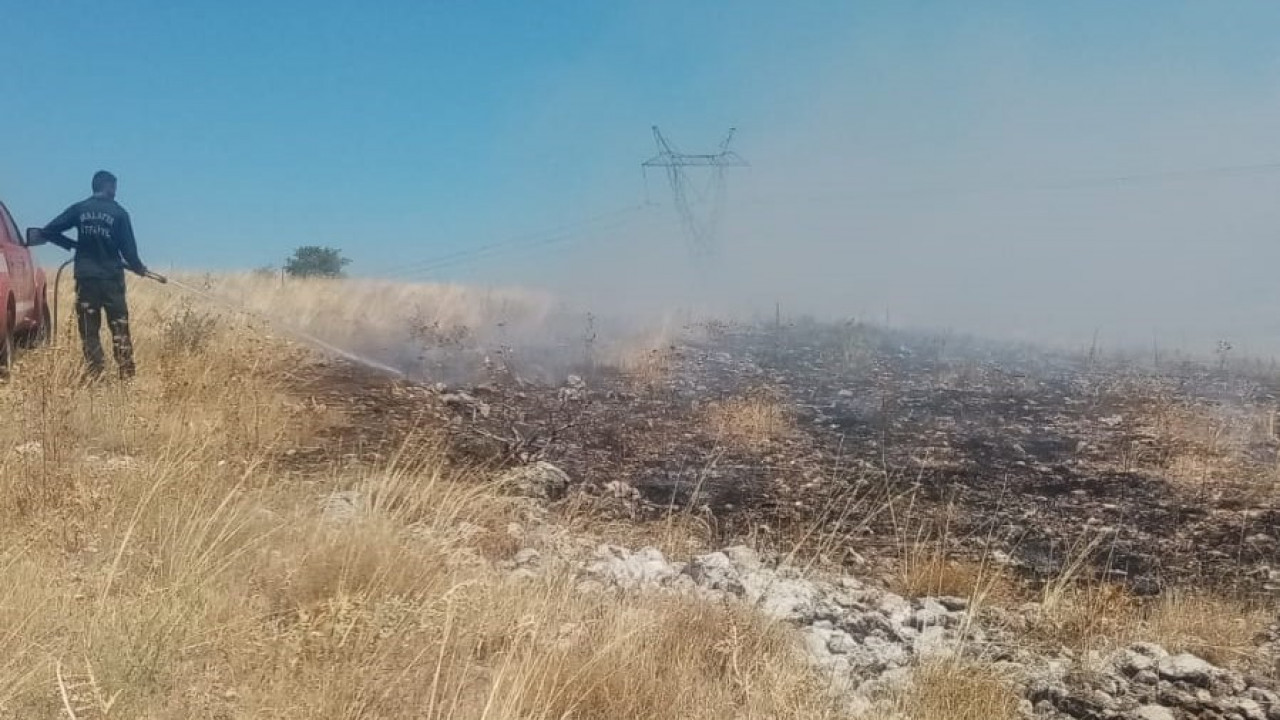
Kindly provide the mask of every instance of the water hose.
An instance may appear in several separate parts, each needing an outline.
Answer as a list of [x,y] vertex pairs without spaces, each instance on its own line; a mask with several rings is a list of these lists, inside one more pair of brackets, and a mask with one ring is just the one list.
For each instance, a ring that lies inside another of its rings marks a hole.
[[[58,309],[58,304],[60,292],[60,282],[63,271],[66,267],[74,262],[74,258],[63,262],[59,267],[55,275],[55,279],[50,318],[49,338],[51,342],[56,342],[57,337]],[[148,271],[143,276],[164,284],[169,280],[164,276],[153,272]]]
[[63,271],[66,267],[74,262],[74,258],[61,264],[58,269],[55,275],[55,281],[52,302],[52,310],[50,316],[49,341],[55,344],[57,339],[58,306],[60,282]]
[[[406,375],[403,371],[337,347],[315,336],[297,329],[284,328],[277,326],[277,328],[307,344],[361,365],[401,378]],[[256,318],[271,325],[275,325],[270,318],[242,306],[238,306],[225,299],[175,279],[173,285],[230,309]],[[58,269],[55,275],[53,302],[49,328],[51,341],[56,340],[58,302],[62,272],[66,267],[74,262],[74,258],[63,263]],[[147,271],[142,276],[162,284],[167,284],[171,281],[166,277],[155,272]]]

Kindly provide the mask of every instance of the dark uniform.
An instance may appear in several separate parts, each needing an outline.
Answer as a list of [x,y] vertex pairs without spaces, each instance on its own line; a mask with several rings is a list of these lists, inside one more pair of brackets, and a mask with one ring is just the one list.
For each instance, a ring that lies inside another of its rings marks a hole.
[[[68,250],[74,250],[74,274],[77,296],[77,313],[85,360],[92,375],[101,375],[105,361],[100,337],[101,315],[105,311],[113,341],[114,358],[121,377],[131,377],[135,371],[129,327],[129,316],[126,298],[124,268],[142,276],[148,271],[139,258],[129,215],[115,200],[97,194],[73,205],[43,228],[43,233],[48,240]],[[61,234],[74,227],[78,238],[74,241]]]

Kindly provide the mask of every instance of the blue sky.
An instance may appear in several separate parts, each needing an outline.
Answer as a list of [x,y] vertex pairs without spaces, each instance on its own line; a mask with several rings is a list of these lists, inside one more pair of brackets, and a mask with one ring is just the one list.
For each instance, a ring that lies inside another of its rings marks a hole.
[[0,120],[0,193],[24,224],[34,224],[81,195],[93,170],[105,166],[121,176],[121,201],[132,211],[146,257],[192,267],[251,267],[277,261],[295,245],[312,242],[340,246],[365,270],[420,259],[613,210],[643,199],[638,164],[653,152],[648,126],[661,122],[678,134],[714,142],[729,124],[768,112],[772,97],[785,96],[788,88],[759,86],[754,52],[777,58],[795,51],[794,63],[842,37],[826,20],[851,14],[837,6],[796,11],[766,2],[753,7],[706,3],[502,2],[125,2],[70,2],[14,3],[4,11],[8,41],[0,46],[0,93],[9,109]]
[[[42,223],[86,192],[90,173],[103,166],[121,176],[121,200],[133,215],[143,257],[154,266],[220,269],[278,264],[298,244],[343,247],[357,273],[411,275],[405,266],[632,206],[645,198],[638,164],[653,153],[649,125],[660,124],[686,150],[713,146],[729,126],[739,127],[738,148],[753,166],[733,181],[740,212],[729,219],[725,240],[741,250],[745,285],[777,287],[771,297],[821,289],[823,301],[858,309],[964,307],[917,291],[919,280],[972,300],[971,314],[1036,307],[1009,321],[1028,323],[1063,309],[1009,301],[1044,283],[1043,266],[1072,267],[1076,279],[1047,282],[1061,298],[1149,269],[1148,254],[1160,254],[1168,292],[1108,290],[1097,297],[1094,313],[1151,305],[1135,322],[1148,322],[1211,263],[1255,261],[1231,286],[1244,289],[1231,312],[1269,302],[1280,226],[1277,180],[1262,176],[1248,185],[1176,185],[1136,195],[1104,190],[964,203],[946,192],[1280,160],[1280,2],[667,2],[243,2],[195,3],[58,0],[5,7],[0,82],[0,195],[25,225]],[[680,245],[676,228],[658,222],[617,263],[624,274]],[[505,269],[510,278],[573,260],[527,256]],[[502,268],[449,268],[451,274],[502,277]],[[589,272],[610,292],[621,292],[616,273]],[[901,192],[943,188],[937,197]]]

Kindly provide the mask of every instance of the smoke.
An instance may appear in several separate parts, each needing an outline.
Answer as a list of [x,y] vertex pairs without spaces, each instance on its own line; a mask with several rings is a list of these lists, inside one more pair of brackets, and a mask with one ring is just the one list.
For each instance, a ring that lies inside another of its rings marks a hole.
[[[773,54],[732,58],[744,79],[763,66],[775,87],[753,84],[758,101],[739,105],[737,149],[753,167],[730,175],[718,260],[704,272],[693,269],[661,178],[650,178],[652,196],[667,203],[643,222],[555,256],[554,261],[511,269],[602,312],[634,313],[692,305],[727,313],[851,318],[1066,346],[1153,347],[1193,354],[1209,353],[1221,339],[1250,354],[1280,352],[1280,285],[1273,279],[1280,257],[1280,168],[1252,167],[1280,161],[1280,67],[1273,59],[1259,65],[1210,41],[1216,31],[1249,23],[1244,16],[1219,21],[1186,8],[1160,24],[1129,16],[1108,42],[1088,37],[1107,52],[1089,58],[1072,53],[1070,34],[1048,41],[1022,23],[998,16],[981,17],[930,37],[929,48],[905,26],[848,28],[848,41],[798,67]],[[700,135],[666,127],[687,151],[712,151],[726,126],[709,133],[702,122]],[[1101,19],[1081,17],[1082,34],[1101,33]],[[624,161],[645,159],[644,145],[628,146]],[[585,98],[598,89],[590,85],[577,91]]]

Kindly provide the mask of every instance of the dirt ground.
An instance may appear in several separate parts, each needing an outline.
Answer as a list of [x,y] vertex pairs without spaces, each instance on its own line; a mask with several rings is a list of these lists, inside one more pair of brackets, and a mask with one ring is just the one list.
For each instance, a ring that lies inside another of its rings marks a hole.
[[828,562],[884,568],[894,563],[910,543],[934,543],[952,556],[998,561],[1033,579],[1060,574],[1073,557],[1085,555],[1090,571],[1150,595],[1172,585],[1206,585],[1249,594],[1280,590],[1279,444],[1274,425],[1279,374],[1255,363],[1207,364],[1155,357],[1142,364],[987,345],[958,338],[914,335],[863,326],[796,322],[746,326],[702,326],[676,345],[653,351],[637,371],[588,366],[558,385],[527,382],[511,371],[495,370],[489,382],[462,388],[394,380],[338,363],[301,388],[314,402],[343,410],[347,422],[333,430],[330,444],[288,459],[292,463],[327,463],[385,455],[406,442],[433,442],[445,436],[458,460],[496,468],[545,459],[567,471],[574,483],[563,503],[643,524],[679,511],[701,518],[717,543],[746,538],[809,550]]

